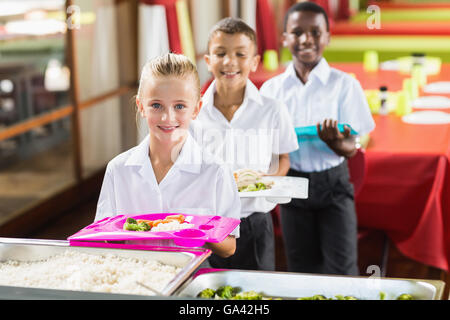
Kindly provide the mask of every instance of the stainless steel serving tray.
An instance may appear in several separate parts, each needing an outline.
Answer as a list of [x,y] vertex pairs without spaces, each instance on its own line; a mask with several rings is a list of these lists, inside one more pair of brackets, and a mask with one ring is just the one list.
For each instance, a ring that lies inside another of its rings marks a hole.
[[[166,249],[163,248],[147,250],[89,247],[81,246],[70,246],[68,241],[58,240],[28,239],[10,238],[0,238],[0,262],[8,260],[29,261],[34,261],[44,259],[62,252],[66,250],[71,250],[93,254],[103,255],[108,253],[123,257],[148,258],[159,261],[163,263],[177,266],[183,268],[175,277],[161,292],[163,296],[158,298],[167,298],[172,295],[177,288],[188,279],[192,274],[210,254],[209,250],[201,248],[191,248],[187,249],[179,248],[174,248]],[[146,296],[75,291],[20,287],[4,286],[0,285],[0,299],[102,299],[153,299],[157,298],[150,293]]]
[[359,299],[370,300],[380,300],[380,291],[385,293],[385,300],[391,300],[404,293],[408,293],[418,300],[441,300],[445,285],[444,281],[436,280],[400,279],[392,278],[376,278],[341,276],[321,275],[281,272],[253,271],[218,271],[200,275],[182,285],[175,293],[180,298],[195,298],[199,292],[206,288],[216,289],[221,286],[228,285],[239,287],[244,291],[254,290],[260,292],[269,297],[278,297],[295,299],[301,297],[309,297],[317,294],[321,294],[328,298],[333,298],[337,295],[352,296]]

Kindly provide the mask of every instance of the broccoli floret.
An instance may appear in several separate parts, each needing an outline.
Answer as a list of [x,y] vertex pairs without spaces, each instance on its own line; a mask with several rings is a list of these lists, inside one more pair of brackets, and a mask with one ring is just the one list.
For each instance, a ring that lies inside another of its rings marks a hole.
[[265,184],[260,182],[261,183],[256,183],[256,188],[259,190],[263,190],[267,189]]
[[137,231],[147,231],[151,230],[151,227],[145,222],[140,222],[139,224],[138,222],[138,226],[139,230]]
[[337,295],[335,296],[336,300],[358,300],[358,299],[352,296],[347,296]]
[[137,221],[134,219],[130,217],[126,219],[126,223],[133,224],[137,224]]
[[407,294],[402,294],[398,296],[397,299],[398,300],[414,300],[412,296],[413,295]]
[[129,231],[148,231],[152,228],[147,223],[143,221],[139,223],[134,219],[130,217],[126,219],[126,221],[123,226],[123,229]]
[[213,298],[216,292],[212,289],[208,288],[203,290],[197,295],[197,297],[202,298],[208,299]]
[[225,299],[230,299],[235,295],[236,291],[232,286],[226,285],[227,286],[223,286],[219,287],[216,291],[216,295],[220,298]]
[[328,300],[325,296],[321,295],[313,295],[315,296],[307,297],[303,297],[296,299],[299,300]]
[[239,293],[232,299],[241,300],[262,300],[262,296],[261,294],[254,291],[248,291],[240,293]]
[[131,231],[139,231],[140,229],[140,227],[136,224],[126,222],[125,224],[124,222],[123,228],[124,230]]
[[385,293],[381,291],[379,294],[380,296],[380,300],[385,300],[386,294]]

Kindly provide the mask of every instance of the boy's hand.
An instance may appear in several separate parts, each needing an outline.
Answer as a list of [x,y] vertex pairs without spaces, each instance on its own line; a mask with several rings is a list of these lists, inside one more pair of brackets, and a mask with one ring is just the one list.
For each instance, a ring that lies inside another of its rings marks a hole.
[[350,134],[352,129],[347,126],[344,126],[344,132],[340,132],[338,128],[338,124],[337,120],[325,119],[322,124],[318,122],[316,126],[319,138],[323,141],[337,154],[348,158],[354,155],[356,152],[355,142],[354,137]]
[[322,140],[328,144],[331,143],[335,142],[337,140],[341,140],[349,137],[350,135],[351,130],[348,126],[344,126],[344,131],[345,132],[341,133],[338,128],[338,124],[337,120],[327,119],[325,119],[322,124],[318,123],[317,124],[317,130],[318,134],[321,139]]

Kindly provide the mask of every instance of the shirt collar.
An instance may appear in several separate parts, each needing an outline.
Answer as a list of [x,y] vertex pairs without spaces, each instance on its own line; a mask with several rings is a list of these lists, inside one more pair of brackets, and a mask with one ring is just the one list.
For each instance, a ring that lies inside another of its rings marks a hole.
[[[249,100],[251,100],[261,105],[263,104],[261,96],[257,87],[253,83],[253,82],[248,79],[247,80],[246,86],[245,90],[244,97],[241,107],[247,104]],[[202,98],[203,102],[203,108],[207,109],[210,113],[214,105],[214,95],[216,91],[216,80],[214,80],[205,92]]]
[[[329,78],[331,70],[329,65],[325,59],[326,58],[321,58],[321,59],[318,64],[314,67],[309,76],[310,80],[313,77],[317,77],[324,86],[327,82]],[[286,69],[285,74],[286,76],[284,80],[293,79],[293,78],[298,79],[294,66],[293,62],[291,62]]]
[[[202,150],[189,132],[187,137],[179,155],[172,168],[196,174],[200,173],[202,163],[203,159],[202,157],[203,155]],[[127,166],[139,166],[143,167],[149,164],[149,158],[148,154],[149,148],[149,135],[147,135],[142,141],[132,152],[125,164]]]

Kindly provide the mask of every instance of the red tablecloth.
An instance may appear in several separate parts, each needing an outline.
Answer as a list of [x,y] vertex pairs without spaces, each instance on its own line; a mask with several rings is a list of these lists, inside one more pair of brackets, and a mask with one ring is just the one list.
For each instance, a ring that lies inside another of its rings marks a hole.
[[[386,116],[374,116],[376,128],[371,134],[371,138],[366,151],[367,170],[365,182],[356,200],[358,220],[361,227],[383,230],[403,254],[419,262],[448,271],[450,266],[450,125],[415,125],[404,123],[399,116],[390,115]],[[403,79],[408,76],[392,71],[380,71],[373,73],[364,72],[361,63],[341,63],[331,65],[346,72],[355,74],[364,89],[377,89],[381,85],[387,85],[389,90],[396,91],[402,87]],[[260,69],[251,76],[251,80],[259,87],[266,80],[283,71],[281,67],[278,71],[270,72]],[[429,77],[429,82],[450,80],[450,65],[443,65],[440,75]]]
[[387,116],[375,116],[376,128],[372,134],[366,153],[367,169],[365,182],[356,200],[359,225],[363,227],[383,230],[403,254],[417,261],[448,271],[450,260],[450,209],[449,205],[450,193],[450,130],[449,125],[414,125],[403,123],[400,118],[394,115]]

